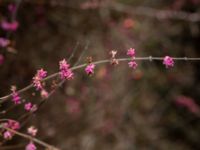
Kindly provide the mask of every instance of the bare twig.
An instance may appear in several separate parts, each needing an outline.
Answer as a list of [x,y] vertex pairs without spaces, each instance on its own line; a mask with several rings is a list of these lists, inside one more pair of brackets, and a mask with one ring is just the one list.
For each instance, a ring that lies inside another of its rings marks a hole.
[[[146,57],[135,57],[134,60],[146,61],[150,61],[157,60],[161,61],[165,58],[163,57],[155,57],[150,56]],[[200,61],[200,58],[196,58],[182,57],[171,57],[175,60],[180,61]],[[12,95],[13,94],[9,94],[0,98],[0,104],[8,100]],[[33,84],[31,84],[26,87],[22,89],[17,91],[19,94],[32,88],[33,86]],[[42,80],[45,81],[51,79],[59,75],[59,72],[52,74],[47,77],[44,79]],[[97,64],[109,63],[110,61],[110,59],[105,59],[107,60],[102,60],[94,62],[94,64],[99,65]],[[88,64],[80,64],[82,65],[75,66],[70,69],[75,70],[85,67]],[[132,59],[130,58],[120,58],[115,60],[118,60],[120,62],[125,61],[129,61]]]
[[50,150],[59,150],[59,149],[53,146],[38,139],[33,137],[20,132],[14,130],[9,128],[7,128],[1,125],[0,128],[2,128],[11,132],[26,139],[33,141],[38,144],[45,147],[46,148],[48,148]]

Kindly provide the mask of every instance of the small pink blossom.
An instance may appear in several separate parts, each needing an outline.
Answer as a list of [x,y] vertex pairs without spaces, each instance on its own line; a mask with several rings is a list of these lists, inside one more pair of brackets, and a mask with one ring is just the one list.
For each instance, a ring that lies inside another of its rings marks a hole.
[[30,135],[35,136],[36,136],[38,129],[37,129],[33,126],[32,126],[28,128],[27,131]]
[[33,112],[37,110],[37,106],[36,105],[31,103],[32,102],[29,102],[24,105],[24,109],[27,111],[29,111]]
[[17,21],[9,22],[5,20],[4,19],[1,23],[2,30],[3,29],[7,31],[16,31],[19,25],[19,23]]
[[31,142],[26,146],[25,150],[36,150],[37,149],[34,143],[32,142]]
[[18,93],[19,92],[13,91],[12,94],[12,100],[14,103],[15,104],[21,104],[21,98]]
[[163,60],[163,63],[166,67],[167,68],[173,67],[174,66],[174,62],[173,58],[169,56],[165,56]]
[[49,93],[44,89],[42,89],[40,94],[43,99],[47,99],[49,95]]
[[10,131],[5,131],[3,135],[4,139],[8,140],[12,139],[13,135]]
[[138,65],[138,64],[133,60],[128,63],[128,64],[130,68],[136,69]]
[[2,65],[4,61],[4,57],[1,53],[0,55],[0,65]]
[[24,106],[24,108],[26,111],[30,111],[33,105],[30,101],[28,104],[27,102]]
[[0,47],[4,48],[5,47],[9,45],[10,41],[8,39],[0,37]]
[[135,57],[135,49],[132,48],[128,49],[127,54],[127,55],[131,57]]
[[90,64],[86,66],[85,71],[88,75],[94,74],[95,64],[90,63]]
[[67,79],[68,80],[73,79],[74,75],[74,74],[70,68],[70,66],[65,59],[64,59],[60,61],[59,64],[60,72],[59,72],[61,79]]
[[41,90],[43,87],[42,83],[42,79],[44,79],[47,75],[47,71],[46,71],[42,69],[38,70],[36,74],[33,78],[33,86],[36,87],[36,90]]

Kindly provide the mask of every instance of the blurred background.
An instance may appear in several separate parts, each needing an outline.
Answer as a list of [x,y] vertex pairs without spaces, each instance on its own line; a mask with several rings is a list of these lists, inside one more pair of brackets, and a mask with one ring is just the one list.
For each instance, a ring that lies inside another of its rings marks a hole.
[[[13,103],[9,101],[4,103],[0,106],[0,112],[6,110],[6,113],[0,113],[0,118],[8,118],[18,120],[23,125],[20,131],[25,133],[28,126],[33,125],[38,128],[37,138],[57,147],[63,150],[169,150],[200,150],[200,100],[200,62],[178,61],[172,69],[166,69],[160,61],[137,61],[139,67],[134,71],[128,67],[127,62],[120,63],[116,68],[108,64],[99,65],[95,70],[95,74],[91,77],[86,76],[84,69],[75,70],[75,80],[68,81],[60,88],[39,108],[37,112],[27,117],[22,105],[12,107]],[[112,49],[118,51],[117,57],[126,57],[126,50],[131,47],[136,49],[137,56],[156,56],[161,57],[167,55],[178,57],[200,57],[200,0],[86,0],[5,0],[0,0],[0,21],[18,21],[19,27],[13,31],[6,31],[0,28],[0,36],[10,40],[10,45],[0,48],[0,97],[10,93],[10,85],[16,85],[20,89],[30,84],[37,69],[43,68],[48,71],[49,75],[58,71],[58,61],[64,58],[68,59],[73,52],[75,54],[70,61],[71,66],[87,62],[85,57],[92,56],[94,61],[110,58],[109,53]],[[1,138],[0,149],[23,149],[28,141],[16,135],[11,141],[5,141]],[[38,104],[42,101],[40,95],[32,89],[20,95],[26,100]],[[55,80],[46,81],[47,90],[51,91],[51,85]],[[10,3],[17,10],[12,10]],[[38,145],[38,149],[45,149]]]

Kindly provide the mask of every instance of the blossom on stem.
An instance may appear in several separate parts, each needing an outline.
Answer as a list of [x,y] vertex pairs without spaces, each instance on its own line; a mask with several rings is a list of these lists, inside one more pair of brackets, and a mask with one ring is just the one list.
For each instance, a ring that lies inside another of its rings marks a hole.
[[12,100],[14,103],[15,104],[21,104],[21,98],[18,93],[17,91],[13,91],[12,94]]
[[[20,127],[20,125],[18,121],[12,120],[8,120],[8,122],[4,123],[3,124],[3,125],[5,128],[9,128],[13,130],[18,130]],[[14,134],[14,133],[7,130],[3,133],[3,135],[4,139],[8,140],[12,138]]]
[[129,48],[127,52],[127,55],[131,57],[135,57],[135,49],[131,48]]
[[46,71],[42,69],[38,70],[36,74],[33,78],[33,86],[36,87],[36,90],[41,90],[43,87],[42,83],[42,79],[44,79],[47,75],[47,71]]
[[61,79],[67,79],[68,80],[73,79],[74,75],[74,74],[70,68],[70,66],[64,58],[63,61],[62,59],[59,63],[59,66],[60,72],[59,72]]
[[32,126],[28,128],[27,131],[30,135],[35,136],[36,136],[38,129],[33,126]]
[[31,103],[32,102],[29,102],[24,105],[24,109],[27,111],[32,111],[33,112],[37,110],[37,106],[36,105]]
[[40,94],[43,99],[47,99],[49,95],[49,93],[44,89],[42,89],[40,93]]
[[35,145],[31,140],[28,145],[27,144],[25,150],[36,150],[37,149]]
[[163,60],[163,63],[166,67],[167,68],[173,67],[174,66],[174,62],[173,58],[169,56],[165,56]]
[[130,68],[136,69],[138,65],[138,64],[133,60],[128,63],[128,64]]
[[94,74],[94,72],[95,64],[91,63],[90,64],[86,66],[85,71],[88,75],[90,75]]

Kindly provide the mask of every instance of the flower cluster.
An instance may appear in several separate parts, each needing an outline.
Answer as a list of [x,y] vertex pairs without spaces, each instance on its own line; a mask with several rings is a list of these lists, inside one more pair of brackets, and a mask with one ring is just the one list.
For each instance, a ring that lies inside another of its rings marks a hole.
[[173,67],[174,66],[174,62],[173,58],[169,56],[165,56],[163,60],[163,63],[166,67],[167,68]]
[[60,72],[59,72],[61,80],[62,79],[67,79],[68,80],[73,79],[74,75],[74,74],[70,68],[70,66],[64,58],[63,60],[62,60],[59,62],[59,66]]
[[95,74],[94,73],[95,64],[91,63],[87,65],[85,69],[85,72],[89,75]]
[[13,104],[21,104],[21,98],[16,90],[16,87],[12,87],[11,92],[12,90],[12,95],[11,93],[12,97],[12,101],[15,103]]
[[[7,122],[3,124],[4,128],[8,128],[13,130],[17,130],[21,127],[20,126],[19,122],[18,122],[14,120],[8,120]],[[8,140],[13,138],[12,137],[14,136],[14,133],[7,130],[3,133],[3,134],[4,139]]]
[[33,112],[37,110],[37,106],[36,105],[31,103],[32,102],[29,102],[24,105],[24,109],[27,111],[29,111]]
[[37,90],[42,90],[43,89],[42,80],[43,79],[47,76],[47,71],[46,71],[42,69],[41,69],[39,70],[38,70],[36,74],[33,78],[33,86],[36,87]]
[[135,57],[136,52],[135,54],[135,49],[131,48],[129,50],[128,48],[127,55],[130,56],[132,60],[128,63],[129,67],[135,69],[136,69],[138,65],[135,61],[134,59]]

